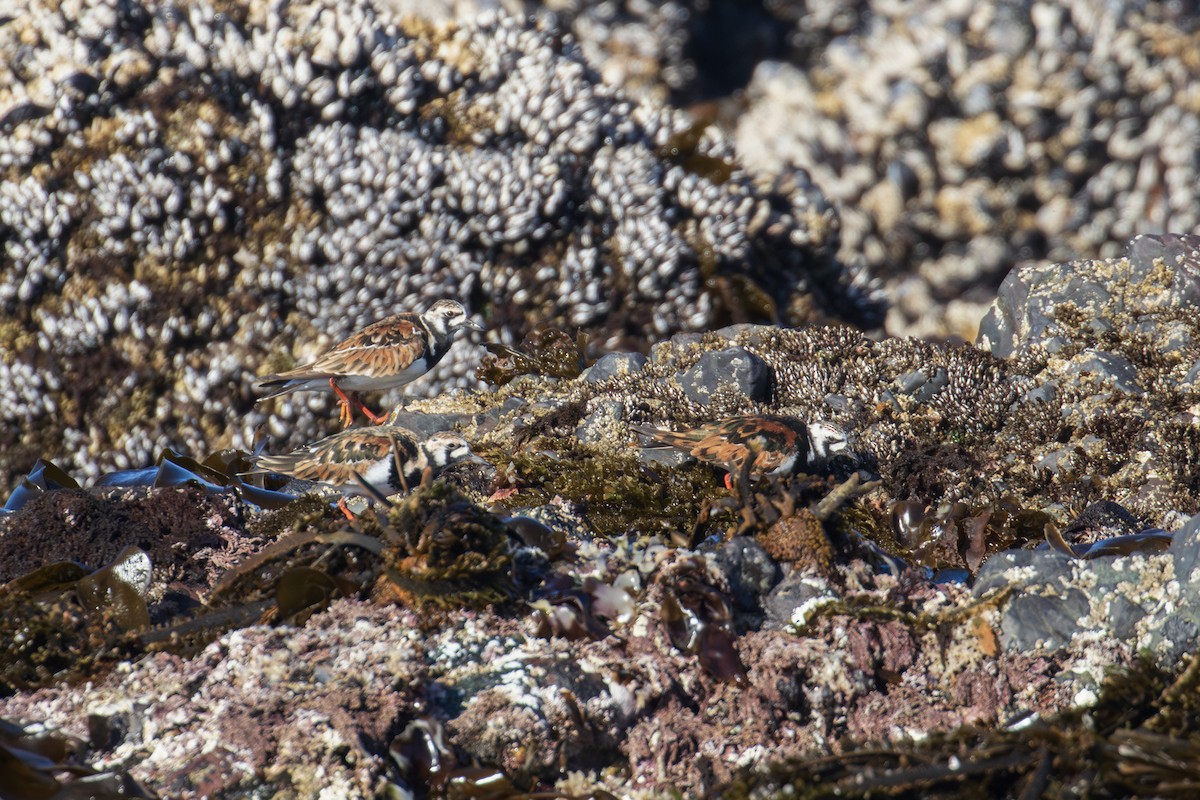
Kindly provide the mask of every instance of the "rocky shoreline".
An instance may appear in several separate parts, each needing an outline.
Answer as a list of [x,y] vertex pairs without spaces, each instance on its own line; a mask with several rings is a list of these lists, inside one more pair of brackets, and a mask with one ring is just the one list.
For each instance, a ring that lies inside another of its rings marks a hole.
[[[813,58],[812,66],[760,63],[746,94],[682,112],[661,99],[705,100],[720,82],[712,64],[686,69],[725,17],[722,4],[666,3],[614,12],[604,4],[518,5],[438,22],[397,2],[29,2],[26,15],[0,15],[0,483],[13,488],[0,523],[0,784],[15,797],[462,797],[1193,796],[1200,742],[1200,235],[1131,232],[1195,229],[1195,153],[1194,24],[1157,5],[1018,4],[779,4],[731,21],[728,33],[775,45],[725,55],[744,79],[764,57]],[[429,376],[382,399],[391,421],[421,436],[454,429],[479,456],[347,520],[317,486],[246,474],[256,443],[281,453],[333,431],[332,403],[306,394],[256,406],[252,376],[291,369],[372,320],[448,297],[490,324],[487,336],[459,342]],[[825,422],[846,434],[850,450],[813,468],[760,479],[645,445],[646,428],[683,429],[749,413]],[[908,54],[903,76],[881,67],[893,53]]]
[[[1195,378],[1200,351],[1192,305],[1200,270],[1195,237],[1143,237],[1123,259],[1016,273],[983,326],[991,348],[872,341],[848,329],[741,328],[675,337],[641,356],[609,354],[573,378],[547,376],[578,343],[550,337],[493,391],[452,393],[397,409],[393,420],[412,427],[458,427],[492,466],[461,465],[392,507],[348,523],[323,503],[306,500],[262,511],[235,487],[57,489],[35,494],[2,520],[3,578],[11,581],[37,562],[70,560],[100,567],[131,543],[146,549],[155,573],[143,596],[154,627],[132,634],[106,606],[72,611],[101,657],[81,663],[83,685],[51,678],[45,665],[83,658],[78,642],[49,643],[31,667],[9,660],[0,717],[41,723],[83,739],[89,764],[126,774],[164,795],[269,793],[360,796],[505,777],[516,788],[579,796],[740,795],[769,796],[823,775],[811,759],[826,758],[824,791],[868,791],[873,781],[904,780],[905,767],[838,778],[830,764],[860,752],[925,752],[941,769],[910,780],[954,793],[954,757],[976,785],[1075,786],[1091,768],[1119,770],[1153,753],[1095,765],[1065,744],[1123,692],[1158,690],[1106,735],[1172,737],[1198,721],[1186,690],[1170,683],[1192,660],[1198,630],[1197,560]],[[710,466],[653,459],[627,431],[633,420],[681,424],[746,409],[834,419],[848,431],[866,467],[725,489]],[[1077,769],[1041,774],[1034,756],[991,762],[983,756],[1029,725],[1046,748],[1055,734]],[[396,754],[444,743],[438,772]],[[766,373],[705,368],[733,351]],[[992,738],[977,756],[960,749],[965,733]],[[1070,551],[1036,548],[1052,527]],[[279,587],[296,580],[305,600],[289,600]]]

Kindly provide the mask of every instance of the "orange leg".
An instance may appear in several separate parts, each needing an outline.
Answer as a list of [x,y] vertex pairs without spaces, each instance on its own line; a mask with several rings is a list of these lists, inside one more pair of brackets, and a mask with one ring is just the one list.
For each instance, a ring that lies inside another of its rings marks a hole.
[[378,425],[385,423],[388,418],[388,413],[377,415],[370,410],[358,397],[357,392],[351,395],[357,408],[375,424]]
[[355,519],[355,515],[349,510],[345,495],[338,500],[338,507],[347,518],[347,519],[351,520]]
[[330,386],[339,400],[340,407],[340,414],[339,418],[343,428],[349,427],[353,422],[352,402],[351,398],[346,395],[338,385],[335,377],[330,377],[329,382]]
[[376,425],[385,423],[388,418],[388,414],[377,415],[362,403],[357,392],[346,393],[337,385],[336,378],[331,377],[329,381],[331,387],[337,396],[341,407],[340,420],[344,429],[353,423],[353,414],[355,410],[360,411]]

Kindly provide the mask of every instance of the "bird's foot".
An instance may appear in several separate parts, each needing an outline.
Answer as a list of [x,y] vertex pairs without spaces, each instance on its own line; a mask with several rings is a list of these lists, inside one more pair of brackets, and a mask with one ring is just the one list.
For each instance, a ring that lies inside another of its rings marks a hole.
[[362,412],[366,416],[376,425],[380,425],[386,423],[389,418],[389,414],[387,412],[378,415],[371,411],[368,407],[355,397],[358,407]]
[[349,428],[353,421],[353,412],[352,408],[356,400],[346,394],[337,383],[337,379],[334,377],[329,378],[329,384],[338,399],[340,406],[341,406],[339,419],[343,428]]

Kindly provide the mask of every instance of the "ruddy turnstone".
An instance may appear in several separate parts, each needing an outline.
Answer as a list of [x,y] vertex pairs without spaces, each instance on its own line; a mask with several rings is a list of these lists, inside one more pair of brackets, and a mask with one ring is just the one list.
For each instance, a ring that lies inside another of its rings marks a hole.
[[458,301],[440,300],[422,313],[400,313],[374,323],[347,338],[313,361],[288,371],[259,378],[259,388],[275,389],[259,401],[299,391],[333,391],[340,403],[343,428],[351,425],[354,410],[360,410],[376,425],[386,422],[386,415],[376,415],[363,405],[357,394],[363,391],[382,391],[407,384],[429,371],[448,351],[455,333],[463,327],[482,331],[484,327],[469,318],[466,310]]
[[[348,518],[353,516],[346,505],[347,498],[353,496],[391,495],[418,486],[425,468],[431,469],[434,474],[451,465],[467,461],[486,463],[473,453],[463,437],[453,432],[437,432],[422,441],[413,431],[396,426],[382,425],[345,430],[283,455],[261,456],[255,459],[254,469],[245,474],[272,472],[341,489],[344,493],[337,505]],[[369,488],[364,486],[356,479],[356,473]]]
[[787,473],[796,468],[816,469],[835,455],[848,449],[847,435],[838,427],[828,422],[803,423],[795,418],[769,415],[752,415],[727,418],[684,431],[670,431],[642,425],[630,425],[631,430],[659,444],[678,449],[702,461],[722,467],[728,471],[724,483],[731,488],[731,475],[737,473],[747,459],[751,459],[750,474],[752,478]]

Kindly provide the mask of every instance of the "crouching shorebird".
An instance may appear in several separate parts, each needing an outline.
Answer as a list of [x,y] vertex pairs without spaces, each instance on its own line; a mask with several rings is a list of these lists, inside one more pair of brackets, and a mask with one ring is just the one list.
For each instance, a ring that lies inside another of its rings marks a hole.
[[360,410],[376,425],[386,422],[387,415],[376,415],[363,404],[357,393],[365,391],[381,391],[405,385],[429,371],[449,351],[455,332],[464,328],[482,331],[484,327],[469,318],[466,310],[458,301],[440,300],[422,313],[400,313],[376,322],[347,338],[313,361],[288,371],[260,377],[258,387],[275,390],[258,401],[302,391],[331,391],[337,396],[341,409],[340,418],[344,428],[352,423],[354,410]]
[[766,415],[752,415],[726,418],[688,430],[673,431],[640,425],[630,425],[631,430],[661,445],[678,449],[704,462],[716,465],[726,470],[725,482],[727,489],[732,487],[731,475],[739,473],[746,461],[750,460],[749,475],[756,480],[765,475],[785,474],[797,470],[817,470],[834,456],[849,449],[845,432],[837,426],[827,422],[804,423],[794,418]]
[[409,429],[385,425],[345,430],[284,455],[260,456],[255,460],[254,469],[244,474],[276,473],[341,489],[343,494],[338,503],[339,509],[349,518],[354,518],[346,504],[347,498],[354,496],[386,496],[417,487],[426,468],[435,474],[451,465],[464,462],[487,463],[473,453],[463,437],[453,432],[436,432],[423,441]]

